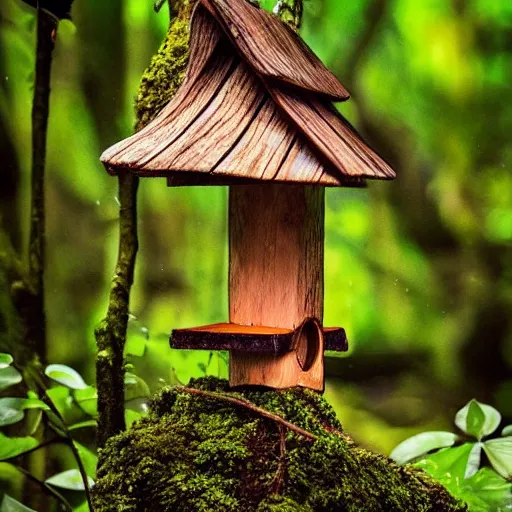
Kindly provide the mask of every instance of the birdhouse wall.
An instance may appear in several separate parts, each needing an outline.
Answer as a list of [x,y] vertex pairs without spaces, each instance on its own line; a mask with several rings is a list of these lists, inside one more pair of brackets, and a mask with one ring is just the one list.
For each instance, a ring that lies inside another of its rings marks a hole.
[[[307,318],[315,318],[321,322],[323,318],[323,281],[325,193],[322,187],[287,185],[243,185],[230,187],[229,212],[230,250],[229,293],[230,322],[243,325],[258,325],[282,328],[295,329]],[[230,380],[232,385],[254,384],[269,385],[276,388],[284,388],[297,385],[306,385],[314,389],[323,389],[323,337],[318,343],[316,355],[310,369],[305,371],[301,368],[296,351],[279,356],[271,354],[249,354],[238,351],[231,351]]]
[[230,264],[229,269],[229,305],[231,322],[246,325],[258,325],[295,329],[305,318],[312,317],[322,321],[323,315],[324,205],[325,189],[305,186],[281,185],[245,185],[231,187],[229,201]]

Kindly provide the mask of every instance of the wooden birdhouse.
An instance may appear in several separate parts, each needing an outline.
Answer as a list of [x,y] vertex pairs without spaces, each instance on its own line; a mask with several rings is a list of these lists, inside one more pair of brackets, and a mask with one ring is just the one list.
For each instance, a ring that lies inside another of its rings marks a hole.
[[299,385],[319,390],[324,388],[324,350],[348,350],[343,328],[323,328],[324,203],[325,187],[364,186],[366,179],[392,179],[395,173],[360,137],[331,103],[349,99],[349,93],[293,30],[274,16],[244,0],[199,0],[191,18],[190,56],[186,77],[179,91],[154,120],[139,132],[105,151],[101,159],[111,174],[130,173],[145,177],[165,177],[169,186],[229,185],[229,323],[173,331],[170,346],[187,349],[230,350],[230,385],[258,385],[281,388]]

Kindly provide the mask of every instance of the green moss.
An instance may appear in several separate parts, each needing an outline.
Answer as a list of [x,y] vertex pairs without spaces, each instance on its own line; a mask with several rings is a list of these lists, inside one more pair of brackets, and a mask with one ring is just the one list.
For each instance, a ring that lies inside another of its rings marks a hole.
[[189,23],[188,19],[175,18],[168,31],[167,35],[158,52],[153,57],[149,66],[143,75],[135,103],[135,108],[137,119],[137,129],[140,129],[153,119],[160,110],[166,105],[176,92],[184,79],[189,51]]
[[[315,392],[298,388],[285,391],[246,390],[240,393],[232,393],[282,417],[317,436],[316,441],[307,440],[290,430],[285,431],[285,452],[281,452],[282,428],[279,424],[243,407],[205,397],[191,395],[172,388],[164,388],[153,400],[149,416],[138,422],[128,431],[112,438],[101,452],[94,494],[95,512],[130,511],[248,511],[264,512],[319,511],[439,511],[450,512],[466,510],[466,506],[456,501],[444,488],[417,469],[397,466],[387,458],[362,449],[340,432],[342,428],[329,405]],[[210,391],[227,392],[227,382],[208,378],[194,381],[189,386]]]

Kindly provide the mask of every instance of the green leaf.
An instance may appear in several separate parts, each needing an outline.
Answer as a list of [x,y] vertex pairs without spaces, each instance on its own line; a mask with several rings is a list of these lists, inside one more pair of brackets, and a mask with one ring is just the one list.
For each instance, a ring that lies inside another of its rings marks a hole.
[[2,390],[13,385],[20,383],[22,380],[22,376],[15,368],[11,366],[6,366],[8,367],[0,368],[0,390]]
[[389,456],[398,463],[402,464],[412,460],[432,450],[452,446],[457,439],[457,435],[449,432],[437,431],[432,432],[424,432],[407,439],[398,445]]
[[456,478],[464,479],[468,469],[470,457],[474,449],[475,443],[466,443],[460,446],[445,449],[429,455],[427,457],[428,460],[435,463],[438,469],[438,475],[447,474]]
[[[85,487],[80,473],[77,469],[72,469],[57,474],[47,479],[45,483],[60,488],[76,491],[84,491]],[[86,477],[90,488],[94,485],[94,481],[90,477]]]
[[476,474],[480,467],[481,459],[482,443],[478,442],[473,445],[469,454],[468,461],[466,467],[464,478],[469,478]]
[[490,510],[496,510],[496,507],[503,506],[512,499],[512,484],[508,482],[497,474],[496,472],[486,467],[481,469],[464,483],[471,489],[471,492],[487,503]]
[[134,410],[130,409],[125,409],[125,417],[126,427],[129,428],[131,427],[133,423],[143,417],[143,414]]
[[455,422],[456,426],[466,433],[475,437],[479,440],[493,433],[498,427],[501,420],[501,415],[495,408],[486,404],[482,404],[475,400],[471,400],[468,404],[458,411],[455,418]]
[[97,421],[95,420],[88,420],[86,421],[74,424],[68,427],[68,430],[71,431],[80,429],[85,428],[94,427],[92,428],[97,427]]
[[28,398],[26,399],[22,399],[22,408],[23,410],[32,409],[39,409],[46,410],[46,411],[50,410],[50,407],[41,400],[40,400],[36,398]]
[[19,398],[12,398],[0,398],[0,426],[5,426],[9,425],[14,424],[20,421],[24,418],[24,413],[21,406],[23,399]]
[[13,498],[5,494],[3,499],[1,503],[0,510],[2,512],[37,512],[32,509],[27,507]]
[[79,442],[74,441],[74,444],[78,452],[86,472],[88,476],[94,479],[96,477],[97,455],[90,450]]
[[92,386],[87,387],[87,388],[75,391],[74,394],[75,401],[77,402],[81,409],[89,415],[95,417],[98,415],[97,406],[97,399],[98,397],[96,388]]
[[13,360],[12,356],[10,354],[4,353],[0,353],[0,369],[2,369],[8,367],[12,364]]
[[[72,411],[74,402],[70,394],[70,388],[63,386],[57,386],[46,390],[46,394],[51,401],[54,406],[58,411],[63,418],[70,416]],[[50,411],[46,414],[50,415]]]
[[145,353],[147,341],[149,340],[149,332],[147,328],[141,325],[137,318],[130,314],[127,332],[127,338],[124,350],[125,355],[134,355],[132,356],[142,357]]
[[38,443],[36,439],[32,437],[8,437],[0,433],[0,460],[6,460],[17,456],[36,447]]
[[24,418],[24,410],[29,409],[49,409],[48,406],[38,399],[31,399],[33,398],[26,399],[15,397],[8,397],[4,398],[0,398],[0,426],[4,426],[16,423],[20,421]]
[[125,382],[125,401],[133,400],[134,399],[146,397],[151,395],[149,388],[147,384],[143,379],[132,373],[128,372],[125,375],[124,384]]
[[136,399],[129,400],[125,402],[125,407],[126,409],[130,409],[138,412],[142,414],[146,414],[149,410],[149,406],[147,398],[134,398]]
[[500,438],[485,441],[483,448],[491,464],[498,474],[509,480],[512,476],[512,437],[504,437]]
[[508,425],[502,430],[501,435],[504,436],[508,436],[512,435],[512,425]]
[[53,364],[48,366],[45,370],[45,374],[50,378],[69,388],[74,389],[84,389],[88,387],[80,374],[75,370],[65,365],[59,364]]

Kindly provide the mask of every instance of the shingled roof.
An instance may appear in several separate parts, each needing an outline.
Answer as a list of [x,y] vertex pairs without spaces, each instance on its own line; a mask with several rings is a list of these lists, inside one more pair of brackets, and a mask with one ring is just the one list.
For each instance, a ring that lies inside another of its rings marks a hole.
[[258,181],[286,182],[335,186],[358,186],[368,179],[392,179],[395,175],[392,169],[370,148],[330,102],[348,100],[350,94],[293,30],[275,16],[243,0],[199,0],[191,19],[190,58],[185,80],[178,92],[154,120],[142,130],[105,151],[101,159],[111,174],[129,171],[141,176],[166,177],[169,185],[184,185],[231,184]]

